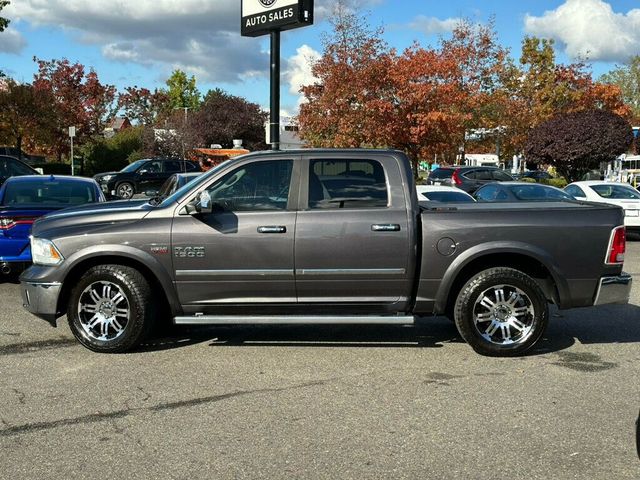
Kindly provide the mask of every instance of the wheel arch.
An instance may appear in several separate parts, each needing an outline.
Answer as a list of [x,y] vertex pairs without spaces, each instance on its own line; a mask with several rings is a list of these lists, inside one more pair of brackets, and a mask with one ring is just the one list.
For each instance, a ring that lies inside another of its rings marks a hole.
[[568,286],[564,277],[551,257],[543,251],[527,245],[495,245],[481,245],[467,251],[453,262],[445,274],[436,295],[435,312],[440,314],[448,311],[453,305],[458,293],[464,284],[473,276],[481,271],[495,267],[508,267],[521,271],[534,279],[540,286],[548,300],[560,306],[567,303],[569,298]]
[[79,252],[73,257],[78,257],[69,268],[62,281],[62,287],[58,302],[58,312],[65,312],[67,303],[74,285],[89,269],[95,266],[108,264],[128,266],[137,270],[145,277],[150,284],[153,291],[161,291],[164,295],[157,296],[165,303],[158,311],[167,311],[167,307],[174,317],[182,314],[182,310],[170,277],[159,263],[149,255],[130,252],[125,250],[117,251],[105,251],[103,246],[102,251],[86,253]]

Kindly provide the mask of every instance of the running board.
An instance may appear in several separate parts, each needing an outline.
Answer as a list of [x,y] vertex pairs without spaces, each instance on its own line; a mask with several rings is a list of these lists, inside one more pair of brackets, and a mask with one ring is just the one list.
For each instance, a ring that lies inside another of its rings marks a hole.
[[245,325],[249,324],[254,325],[260,324],[267,325],[304,325],[373,324],[396,325],[406,325],[414,323],[414,316],[288,316],[284,315],[280,316],[250,316],[232,315],[223,316],[199,315],[197,316],[182,316],[174,318],[174,324],[179,325]]

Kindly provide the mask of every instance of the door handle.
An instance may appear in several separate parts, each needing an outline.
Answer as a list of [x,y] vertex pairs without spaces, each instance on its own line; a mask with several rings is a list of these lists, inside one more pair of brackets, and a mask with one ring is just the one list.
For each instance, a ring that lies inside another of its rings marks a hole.
[[257,232],[263,234],[283,234],[287,232],[286,226],[261,226],[257,228]]
[[370,227],[373,232],[393,232],[400,231],[401,229],[400,225],[398,224],[374,224]]

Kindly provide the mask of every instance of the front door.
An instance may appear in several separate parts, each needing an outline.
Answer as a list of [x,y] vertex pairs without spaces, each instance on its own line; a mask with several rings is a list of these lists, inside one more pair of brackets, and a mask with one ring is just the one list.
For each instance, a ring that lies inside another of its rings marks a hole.
[[296,304],[294,273],[294,240],[296,216],[291,189],[292,181],[297,170],[292,159],[262,160],[253,159],[241,164],[204,187],[209,193],[215,210],[209,214],[188,215],[179,210],[175,216],[172,231],[172,242],[175,279],[180,300],[187,312],[216,312],[225,307],[272,304]]
[[412,281],[410,274],[411,239],[413,235],[406,206],[407,202],[402,188],[391,190],[388,185],[403,185],[400,168],[395,157],[361,158],[350,156],[344,159],[328,158],[309,158],[303,171],[302,203],[296,226],[296,283],[299,304],[319,304],[340,308],[359,308],[366,304],[369,308],[357,310],[362,313],[393,310],[410,297]]

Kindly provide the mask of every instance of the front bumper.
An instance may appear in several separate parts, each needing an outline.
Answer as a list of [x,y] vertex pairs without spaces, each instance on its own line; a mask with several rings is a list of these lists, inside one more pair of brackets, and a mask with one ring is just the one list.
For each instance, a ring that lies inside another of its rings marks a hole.
[[618,276],[601,277],[594,301],[594,305],[617,304],[627,304],[629,300],[632,286],[632,277],[624,272]]
[[56,326],[56,319],[58,315],[58,300],[63,284],[56,282],[47,283],[43,282],[37,282],[21,281],[21,290],[23,307],[31,313],[48,322],[53,326]]

